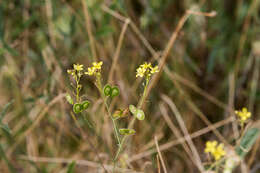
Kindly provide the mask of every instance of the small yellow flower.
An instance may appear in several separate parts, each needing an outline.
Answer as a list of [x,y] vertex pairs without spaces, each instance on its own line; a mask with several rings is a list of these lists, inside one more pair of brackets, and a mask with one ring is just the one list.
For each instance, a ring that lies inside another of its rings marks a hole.
[[88,71],[84,73],[87,75],[91,76],[95,74],[95,69],[92,67],[87,69],[89,70]]
[[103,63],[102,61],[98,62],[99,63],[95,62],[91,63],[93,64],[93,68],[99,70],[100,70]]
[[137,70],[136,75],[136,77],[143,77],[145,74],[146,70],[143,68],[139,67]]
[[71,75],[75,75],[75,70],[68,69],[67,72],[67,73]]
[[221,158],[226,155],[226,153],[224,149],[224,145],[222,142],[221,145],[220,143],[212,154],[214,157],[216,161],[220,159]]
[[247,119],[251,117],[251,112],[248,112],[247,108],[243,107],[241,111],[235,111],[235,114],[239,117],[241,122],[244,123]]
[[207,141],[206,144],[205,152],[207,153],[211,153],[215,152],[217,144],[217,141]]
[[103,62],[101,60],[100,62],[96,63],[98,62],[93,62],[92,65],[92,67],[89,67],[87,72],[85,72],[85,74],[90,76],[95,75],[99,73],[100,73]]
[[143,64],[139,66],[143,68],[145,69],[152,68],[151,63],[144,62],[146,63]]
[[82,71],[83,69],[83,65],[77,64],[73,64],[73,66],[74,70],[78,71]]
[[150,71],[152,75],[153,74],[159,72],[158,66],[153,67],[149,68],[152,70]]
[[139,66],[136,71],[136,77],[142,77],[146,76],[144,77],[149,77],[153,74],[159,72],[158,67],[159,66],[152,67],[151,63],[149,63],[145,62],[145,63]]

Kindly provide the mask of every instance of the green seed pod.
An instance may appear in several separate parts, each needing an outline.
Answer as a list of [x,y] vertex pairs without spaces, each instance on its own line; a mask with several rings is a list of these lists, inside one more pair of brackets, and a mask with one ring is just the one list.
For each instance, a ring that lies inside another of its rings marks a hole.
[[119,95],[120,93],[119,89],[117,88],[119,87],[114,86],[116,87],[113,87],[110,95],[112,98]]
[[138,120],[144,120],[145,119],[145,115],[143,111],[144,110],[138,109],[137,110],[135,114],[134,114]]
[[135,134],[136,131],[132,129],[119,129],[119,133],[122,135],[128,135]]
[[110,96],[112,92],[112,89],[110,85],[108,84],[106,84],[103,89],[103,92],[105,96]]
[[83,108],[82,110],[82,104],[78,103],[76,103],[73,105],[73,109],[74,113],[78,114],[78,113],[82,112]]
[[135,115],[137,110],[137,108],[133,105],[129,105],[129,109],[132,114]]
[[90,102],[86,100],[87,101],[83,101],[81,104],[83,110],[85,110],[89,107],[90,103]]
[[73,105],[73,101],[72,97],[68,94],[66,94],[66,100],[67,100],[69,104]]

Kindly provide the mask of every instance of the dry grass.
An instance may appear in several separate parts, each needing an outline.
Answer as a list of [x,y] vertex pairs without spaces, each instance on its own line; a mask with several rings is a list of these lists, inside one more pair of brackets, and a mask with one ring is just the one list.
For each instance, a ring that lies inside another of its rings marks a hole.
[[[110,105],[110,111],[126,108],[131,104],[139,104],[143,88],[143,81],[135,78],[135,69],[146,60],[159,65],[159,72],[151,79],[144,102],[141,106],[145,112],[147,118],[143,121],[136,121],[130,116],[117,122],[120,127],[134,127],[136,134],[128,138],[118,159],[115,172],[160,172],[164,173],[179,172],[205,172],[205,164],[210,161],[204,151],[206,140],[217,140],[222,142],[231,150],[240,136],[240,128],[233,111],[244,106],[249,108],[253,115],[251,120],[246,127],[259,127],[260,100],[259,89],[259,64],[260,60],[259,41],[258,1],[246,2],[237,2],[237,7],[221,1],[187,1],[158,0],[159,5],[154,1],[119,1],[83,0],[79,1],[55,0],[38,1],[26,0],[22,2],[4,0],[0,6],[0,95],[1,111],[5,104],[13,100],[13,104],[0,120],[0,125],[7,124],[11,132],[0,129],[0,172],[6,173],[63,172],[74,173],[89,172],[113,172],[113,159],[117,150],[112,124],[101,98],[92,78],[84,78],[82,82],[84,88],[81,94],[91,102],[90,109],[79,115],[74,115],[72,108],[65,100],[65,93],[71,93],[70,80],[66,72],[76,62],[89,66],[94,61],[103,61],[102,82],[118,86],[121,92],[119,97],[115,98]],[[252,173],[259,168],[259,151],[260,139],[234,172]],[[74,162],[76,166],[69,172]]]

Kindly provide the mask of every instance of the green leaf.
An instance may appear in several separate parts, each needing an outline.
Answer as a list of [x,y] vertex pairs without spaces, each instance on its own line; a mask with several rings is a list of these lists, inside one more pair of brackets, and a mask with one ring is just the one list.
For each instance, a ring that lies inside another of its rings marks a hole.
[[7,135],[11,135],[12,131],[11,133],[11,130],[7,124],[2,124],[4,123],[0,122],[0,128],[6,132],[9,134]]
[[74,160],[73,162],[71,162],[68,166],[67,172],[65,173],[74,173],[74,170],[76,163]]
[[240,157],[244,157],[250,150],[253,145],[256,141],[260,134],[260,130],[256,128],[252,128],[248,130],[247,131],[241,140],[240,144],[236,148],[236,152]]
[[5,115],[9,107],[13,104],[14,100],[11,100],[10,102],[5,105],[0,114],[0,122],[1,122]]
[[119,133],[122,135],[128,135],[135,134],[135,130],[131,129],[119,129]]
[[13,166],[6,156],[5,152],[1,144],[0,145],[0,160],[3,159],[6,163],[10,172],[13,173],[15,173],[16,172]]

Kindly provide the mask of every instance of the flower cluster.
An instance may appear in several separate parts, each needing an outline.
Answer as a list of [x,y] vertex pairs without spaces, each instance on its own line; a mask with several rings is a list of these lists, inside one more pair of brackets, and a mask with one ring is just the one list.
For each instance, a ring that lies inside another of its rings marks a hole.
[[206,144],[205,152],[207,153],[211,153],[214,157],[216,161],[218,160],[222,157],[226,155],[226,152],[224,150],[224,144],[222,143],[218,144],[217,141],[207,141]]
[[103,63],[101,60],[100,62],[96,63],[98,62],[93,62],[92,65],[92,67],[89,67],[87,72],[85,72],[85,74],[90,76],[95,75],[100,73],[101,69],[101,67]]
[[239,118],[241,123],[243,124],[247,119],[251,117],[251,112],[248,112],[247,108],[243,107],[242,110],[238,111],[235,111],[235,113]]
[[139,66],[136,71],[136,77],[141,77],[141,78],[145,76],[145,77],[149,77],[153,74],[159,72],[158,66],[152,67],[151,63],[149,63],[145,62],[145,63]]
[[82,75],[83,67],[83,65],[79,64],[73,64],[73,69],[69,69],[68,68],[67,73],[73,76],[74,78],[79,77],[79,79]]

